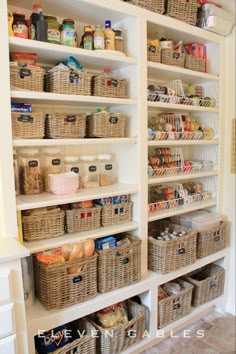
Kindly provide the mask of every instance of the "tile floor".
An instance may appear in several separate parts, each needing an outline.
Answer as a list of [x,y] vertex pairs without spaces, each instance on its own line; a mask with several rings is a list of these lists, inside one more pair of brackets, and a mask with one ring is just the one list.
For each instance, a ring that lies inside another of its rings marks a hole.
[[[183,338],[184,334],[184,329],[174,335],[179,338],[168,338],[164,341],[142,353],[143,354],[157,354],[155,353],[164,354],[236,354],[235,345],[235,327],[236,321],[234,316],[226,313],[224,314],[215,311],[210,313],[198,321],[194,323],[186,329],[191,331],[191,338]],[[201,339],[200,336],[205,335]]]

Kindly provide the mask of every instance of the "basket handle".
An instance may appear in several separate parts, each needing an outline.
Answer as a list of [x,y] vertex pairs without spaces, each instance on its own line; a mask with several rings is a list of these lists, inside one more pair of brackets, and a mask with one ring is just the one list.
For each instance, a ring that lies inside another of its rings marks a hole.
[[80,275],[73,278],[73,283],[76,284],[82,281],[83,277]]

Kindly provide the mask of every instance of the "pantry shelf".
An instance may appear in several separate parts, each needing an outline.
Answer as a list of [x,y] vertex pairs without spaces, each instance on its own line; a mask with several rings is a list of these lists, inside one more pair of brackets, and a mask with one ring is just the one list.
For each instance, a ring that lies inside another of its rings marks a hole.
[[208,177],[217,176],[218,174],[218,170],[213,170],[211,171],[206,171],[191,173],[185,173],[174,175],[166,175],[157,177],[155,176],[149,177],[148,182],[149,185],[166,182],[182,180],[194,179],[195,178]]
[[102,144],[134,144],[139,142],[138,138],[132,137],[130,138],[97,138],[91,139],[93,138],[77,139],[30,139],[17,139],[13,140],[13,146],[16,147],[37,146],[37,147],[42,146],[61,146],[82,145],[86,145],[91,144],[89,145],[97,144],[95,145]]
[[120,184],[111,185],[111,186],[92,188],[84,188],[80,190],[75,194],[58,196],[51,193],[44,193],[36,195],[21,195],[16,198],[17,210],[24,210],[43,207],[64,204],[77,202],[81,201],[98,199],[103,197],[118,196],[124,194],[131,194],[138,193],[139,189],[138,185],[132,184],[124,184],[120,183]]
[[156,140],[148,141],[148,146],[173,146],[192,145],[216,145],[220,144],[220,141],[217,139],[213,139],[215,140],[162,140],[164,141]]
[[189,112],[191,111],[198,112],[219,113],[219,108],[213,108],[207,107],[195,106],[180,104],[172,104],[168,103],[156,102],[148,101],[147,104],[150,109],[155,109],[153,108],[165,110],[166,111],[175,110]]

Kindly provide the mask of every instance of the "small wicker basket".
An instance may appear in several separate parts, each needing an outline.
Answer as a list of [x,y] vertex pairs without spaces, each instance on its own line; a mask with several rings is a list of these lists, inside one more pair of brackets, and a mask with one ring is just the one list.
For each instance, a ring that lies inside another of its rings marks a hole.
[[66,230],[68,234],[72,233],[86,231],[96,229],[100,227],[101,209],[100,205],[92,208],[82,208],[70,210],[66,210]]
[[163,299],[163,300],[159,301],[158,306],[158,328],[162,328],[171,323],[187,315],[191,312],[191,301],[192,297],[193,285],[187,282],[180,279],[175,279],[174,282],[180,284],[183,290],[182,290],[176,294]]
[[197,258],[202,258],[214,253],[215,253],[225,248],[226,242],[226,229],[227,223],[223,221],[222,221],[220,225],[221,226],[217,226],[204,230],[202,230],[198,232],[197,245]]
[[197,21],[197,14],[199,5],[199,1],[197,0],[167,0],[166,15],[173,18],[177,19],[181,21],[192,25],[196,25]]
[[112,249],[97,251],[98,255],[98,291],[103,293],[126,286],[127,286],[139,281],[141,278],[141,240],[137,237],[131,236],[127,236],[131,243],[131,244],[122,246]]
[[132,4],[146,9],[160,14],[163,14],[165,10],[165,0],[131,0],[129,1],[125,0],[128,2]]
[[183,68],[185,63],[185,58],[186,54],[181,52],[182,51],[176,51],[169,49],[162,49],[161,52],[161,61],[163,64],[176,66],[181,67]]
[[191,229],[185,228],[181,226],[167,222],[159,222],[157,225],[157,229],[165,230],[165,227],[169,227],[175,231],[185,230],[187,233],[187,235],[180,238],[174,240],[166,241],[157,240],[152,237],[148,237],[148,268],[155,272],[162,273],[166,273],[174,271],[180,268],[196,262],[197,233],[196,231]]
[[[59,264],[47,265],[37,260],[36,256],[33,257],[34,273],[35,295],[47,309],[58,309],[73,305],[90,299],[97,295],[97,255],[92,256],[92,257],[69,261]],[[77,266],[80,271],[76,274],[68,274],[68,268]]]
[[40,68],[33,68],[29,69],[21,67],[16,67],[12,66],[11,68],[10,66],[10,79],[11,85],[25,90],[38,91],[42,92],[44,88],[44,77],[45,73],[44,69]]
[[193,292],[192,305],[195,307],[210,301],[222,295],[224,291],[225,272],[224,268],[221,267],[215,264],[209,264],[197,273],[195,272],[182,278],[194,286]]
[[126,223],[132,220],[132,214],[133,202],[127,202],[129,203],[125,203],[114,205],[106,205],[102,207],[102,211],[101,220],[102,226],[108,226]]
[[100,75],[94,76],[92,80],[92,91],[94,96],[106,97],[121,98],[127,98],[126,91],[127,84],[127,80],[125,79],[118,79],[109,77],[106,75],[102,74]]
[[[144,306],[138,304],[131,300],[126,301],[127,306],[128,318],[129,320],[127,324],[121,324],[107,329],[100,326],[95,322],[95,316],[93,315],[89,317],[88,321],[98,330],[97,349],[96,353],[105,354],[116,354],[120,353],[132,345],[133,345],[143,339],[143,335],[145,330],[145,310]],[[112,335],[107,334],[109,330]]]
[[13,138],[28,139],[42,139],[44,136],[44,132],[45,114],[43,113],[12,113],[12,132]]
[[54,139],[61,139],[65,138],[70,139],[80,139],[85,137],[86,125],[86,115],[82,114],[74,114],[56,113],[48,114],[46,118],[46,137]]
[[147,46],[147,60],[153,62],[157,63],[161,63],[161,48],[152,46]]
[[187,54],[186,56],[185,63],[185,68],[196,71],[202,72],[206,72],[206,61],[205,59],[196,57],[192,55]]
[[47,239],[64,235],[65,231],[65,212],[61,209],[60,211],[52,213],[32,215],[26,216],[25,214],[22,218],[22,222],[23,234],[24,240],[30,241],[43,239]]
[[124,137],[125,133],[125,129],[126,117],[125,115],[121,113],[117,113],[99,112],[100,113],[95,113],[87,117],[87,136],[89,137],[108,138],[117,138]]

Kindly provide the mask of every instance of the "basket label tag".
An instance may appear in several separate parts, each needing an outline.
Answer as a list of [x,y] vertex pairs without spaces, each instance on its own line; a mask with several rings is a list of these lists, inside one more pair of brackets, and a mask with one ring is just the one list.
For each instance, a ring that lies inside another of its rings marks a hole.
[[216,279],[212,279],[210,282],[210,289],[215,289],[217,287],[216,283]]
[[185,253],[185,248],[181,248],[179,249],[178,250],[178,254],[180,254],[180,255]]
[[153,53],[157,52],[156,51],[156,46],[150,45],[148,48],[149,51]]
[[179,59],[180,57],[180,53],[174,52],[173,55],[173,59]]
[[123,258],[125,259],[121,260],[121,264],[123,264],[124,265],[129,263],[129,258]]
[[219,235],[215,235],[217,236],[214,236],[214,241],[219,241],[220,240],[220,236]]
[[79,172],[79,168],[77,167],[73,167],[72,166],[71,171],[77,173],[78,175]]
[[180,309],[180,304],[178,303],[173,305],[173,310],[177,310]]
[[29,160],[28,166],[31,167],[37,167],[38,165],[38,161],[36,160],[31,160],[30,162]]
[[81,282],[83,278],[82,277],[81,275],[73,278],[73,283],[75,284]]
[[53,158],[52,163],[53,166],[57,166],[61,164],[61,160],[59,159],[54,159]]
[[33,119],[34,120],[32,116],[28,115],[21,115],[17,117],[17,121],[24,123],[33,123]]
[[105,166],[105,170],[112,170],[112,164],[108,164],[106,165]]
[[69,122],[75,122],[76,121],[76,117],[73,115],[69,115],[66,117],[66,121]]
[[96,166],[90,166],[89,168],[89,172],[96,172],[97,168]]
[[71,72],[69,77],[70,83],[80,83],[81,79],[79,75],[79,74],[72,72]]
[[19,71],[19,74],[20,78],[28,77],[31,76],[31,70],[25,68],[21,68]]
[[109,122],[113,124],[116,124],[118,122],[118,118],[116,117],[110,117]]
[[111,79],[111,82],[112,86],[117,87],[118,85],[118,80],[114,79]]

